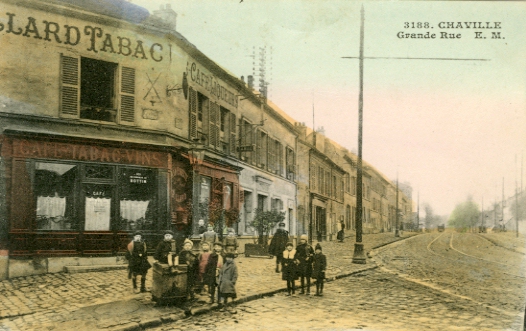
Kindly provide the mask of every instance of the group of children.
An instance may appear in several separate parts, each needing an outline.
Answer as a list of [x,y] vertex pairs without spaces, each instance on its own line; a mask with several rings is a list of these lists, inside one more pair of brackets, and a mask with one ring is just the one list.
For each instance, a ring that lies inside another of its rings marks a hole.
[[[176,272],[175,265],[186,265],[187,283],[186,292],[189,300],[194,300],[196,292],[200,293],[206,286],[210,299],[210,303],[214,303],[217,297],[218,304],[226,309],[229,298],[236,299],[235,285],[238,277],[237,267],[234,260],[237,254],[237,240],[233,229],[229,229],[229,233],[224,240],[224,244],[220,241],[210,224],[208,230],[201,237],[200,252],[196,254],[193,250],[194,243],[190,239],[185,239],[180,252],[173,237],[173,232],[169,230],[164,231],[164,239],[158,245],[154,254],[154,259],[162,264],[167,264]],[[141,292],[146,292],[145,283],[147,271],[151,266],[147,260],[147,250],[142,233],[138,231],[134,233],[133,239],[128,245],[126,257],[129,261],[129,276],[132,280],[133,288],[137,290],[137,277],[141,275]]]
[[323,290],[327,264],[326,257],[322,252],[321,245],[318,243],[314,249],[308,244],[306,235],[300,235],[300,241],[295,250],[292,243],[288,242],[281,258],[282,270],[282,280],[287,281],[287,288],[288,296],[295,294],[296,287],[295,282],[299,277],[301,285],[300,294],[310,294],[311,278],[316,279],[316,296],[323,296]]

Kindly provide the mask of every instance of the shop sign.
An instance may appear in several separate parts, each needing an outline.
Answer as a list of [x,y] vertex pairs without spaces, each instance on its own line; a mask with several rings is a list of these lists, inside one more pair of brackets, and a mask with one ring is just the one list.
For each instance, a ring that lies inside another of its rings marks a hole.
[[25,140],[14,140],[13,145],[13,153],[15,157],[38,158],[45,158],[62,159],[84,161],[105,162],[131,164],[152,167],[167,167],[168,162],[166,154],[158,152],[109,147],[78,145],[65,143]]

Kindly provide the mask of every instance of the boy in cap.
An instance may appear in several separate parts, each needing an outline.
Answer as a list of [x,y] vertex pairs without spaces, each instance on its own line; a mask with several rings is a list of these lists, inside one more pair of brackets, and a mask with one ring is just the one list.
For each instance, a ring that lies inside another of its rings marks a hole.
[[127,246],[127,251],[125,256],[129,263],[129,272],[131,273],[132,279],[133,289],[136,290],[137,288],[137,276],[141,274],[141,285],[140,292],[146,292],[145,284],[147,271],[151,268],[151,264],[147,261],[147,249],[146,244],[143,239],[142,233],[138,231],[134,233],[133,239]]
[[233,301],[237,296],[235,286],[238,276],[238,272],[237,267],[234,261],[235,255],[232,253],[227,253],[225,256],[225,263],[222,267],[219,274],[219,291],[220,295],[224,300],[224,310],[228,310],[228,298],[232,298]]
[[269,251],[268,249],[269,254],[276,257],[276,268],[275,270],[277,274],[279,271],[279,266],[281,263],[283,253],[289,240],[289,233],[285,229],[285,223],[281,222],[278,229],[274,235],[269,246]]
[[154,254],[154,259],[158,261],[159,263],[168,264],[171,266],[173,265],[173,258],[177,253],[175,240],[174,242],[173,237],[173,232],[169,230],[166,230],[163,232],[164,236],[164,240],[159,243]]
[[196,282],[198,267],[197,257],[195,255],[192,251],[193,246],[193,242],[189,239],[185,239],[183,246],[183,250],[179,253],[175,260],[174,264],[179,265],[187,265],[187,293],[192,301],[194,298],[194,286]]
[[315,254],[313,258],[313,272],[312,277],[316,279],[316,296],[323,296],[323,289],[325,276],[326,266],[327,268],[326,256],[322,253],[322,249],[320,244],[318,243],[315,248]]
[[[215,303],[215,295],[217,284],[217,278],[219,274],[219,271],[223,264],[222,249],[222,244],[219,242],[215,242],[213,251],[210,255],[206,266],[203,278],[203,282],[208,286],[208,290],[210,295],[210,303]],[[218,291],[218,304],[220,299]]]
[[286,245],[286,249],[281,253],[282,257],[281,261],[282,265],[282,280],[287,281],[287,286],[288,296],[295,293],[295,281],[298,277],[297,278],[295,255],[296,257],[296,250],[293,249],[293,244],[289,241]]
[[238,244],[234,229],[232,228],[228,228],[228,234],[224,239],[224,243],[225,253],[232,253],[235,255],[237,254],[237,250]]
[[297,261],[298,267],[297,269],[301,284],[301,289],[300,294],[305,294],[305,289],[304,291],[305,283],[305,278],[307,289],[306,293],[308,296],[310,293],[310,280],[312,273],[312,263],[313,259],[314,251],[311,245],[307,241],[307,235],[300,235],[300,244],[296,248],[296,253],[295,260]]

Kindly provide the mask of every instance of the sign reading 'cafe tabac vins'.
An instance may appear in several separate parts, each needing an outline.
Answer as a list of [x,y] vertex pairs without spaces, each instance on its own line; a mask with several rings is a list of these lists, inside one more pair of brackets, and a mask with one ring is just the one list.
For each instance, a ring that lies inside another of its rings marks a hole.
[[17,157],[34,158],[43,158],[62,159],[82,161],[91,161],[117,163],[132,164],[151,167],[166,168],[168,164],[167,154],[153,151],[138,150],[122,148],[94,146],[92,145],[80,145],[65,143],[28,140],[13,140],[13,156]]

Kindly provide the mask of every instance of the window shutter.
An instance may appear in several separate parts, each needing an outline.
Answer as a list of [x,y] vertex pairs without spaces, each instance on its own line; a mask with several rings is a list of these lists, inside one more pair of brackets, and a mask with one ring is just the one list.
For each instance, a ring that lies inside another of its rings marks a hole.
[[237,154],[236,147],[237,149],[237,145],[236,126],[236,116],[234,113],[230,113],[230,154],[234,156]]
[[61,55],[61,88],[60,111],[61,116],[66,117],[73,117],[77,118],[79,116],[80,84],[80,59],[77,57],[72,57]]
[[120,102],[121,102],[120,109],[120,123],[124,122],[133,123],[135,122],[135,69],[127,67],[121,67],[121,89]]
[[193,139],[197,138],[197,91],[190,87],[189,92],[189,139]]
[[209,142],[210,140],[210,145],[215,147],[216,149],[219,147],[220,141],[219,133],[220,117],[220,108],[218,104],[216,103],[210,103],[210,105],[209,112],[210,110],[209,122],[210,128],[209,133],[210,137]]

